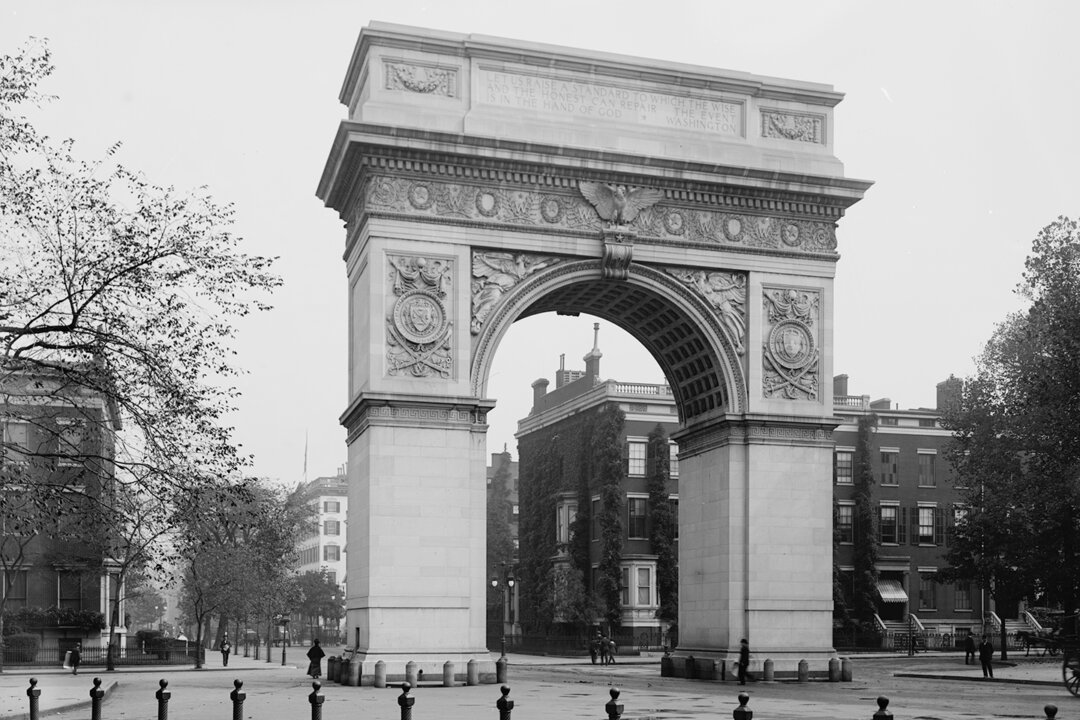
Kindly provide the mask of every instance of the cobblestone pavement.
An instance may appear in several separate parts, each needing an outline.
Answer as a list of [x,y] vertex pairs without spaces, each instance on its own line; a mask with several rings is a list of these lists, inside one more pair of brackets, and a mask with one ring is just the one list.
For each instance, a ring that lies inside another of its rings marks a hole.
[[[757,720],[849,718],[871,720],[878,695],[890,697],[895,720],[914,718],[969,720],[973,717],[1042,718],[1044,704],[1057,704],[1064,719],[1078,713],[1080,702],[1063,688],[1060,658],[1015,657],[1016,665],[996,666],[994,682],[983,681],[978,666],[964,666],[962,654],[915,656],[855,656],[853,683],[752,683],[744,688],[733,681],[705,682],[659,677],[659,658],[623,658],[614,666],[592,666],[587,659],[510,655],[510,683],[515,720],[547,720],[583,717],[603,718],[611,687],[620,688],[625,720],[669,720],[728,717],[738,704],[737,695],[745,689]],[[151,719],[157,716],[156,692],[160,678],[168,679],[170,720],[228,720],[233,716],[229,694],[238,679],[247,695],[243,714],[252,720],[304,720],[311,717],[311,681],[294,662],[282,668],[279,658],[270,663],[234,656],[228,668],[221,667],[220,656],[213,654],[204,670],[172,666],[126,669],[107,674],[100,668],[84,668],[77,677],[58,669],[8,669],[0,677],[0,719],[27,717],[29,677],[37,677],[42,714],[61,720],[87,718],[93,677],[100,677],[107,692],[101,720]],[[442,688],[427,685],[413,690],[413,720],[473,720],[499,717],[494,705],[500,694],[496,686]],[[329,683],[321,688],[323,720],[400,720],[399,689],[356,688]],[[295,661],[302,659],[302,649],[295,649]]]

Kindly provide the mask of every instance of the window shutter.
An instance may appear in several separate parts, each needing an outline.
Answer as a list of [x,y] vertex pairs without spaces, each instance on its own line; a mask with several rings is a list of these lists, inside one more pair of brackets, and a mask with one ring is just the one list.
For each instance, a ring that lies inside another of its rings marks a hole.
[[946,510],[945,521],[946,525],[945,536],[945,545],[949,545],[954,542],[955,528],[955,513],[954,506],[949,506]]
[[907,541],[906,533],[907,527],[907,507],[900,507],[898,512],[897,525],[897,544],[905,544]]
[[919,511],[917,506],[911,508],[910,521],[910,545],[919,545],[920,541],[919,528]]
[[882,541],[882,510],[880,506],[876,507],[877,519],[877,542],[880,544]]
[[934,541],[936,545],[945,545],[945,514],[942,508],[935,508],[934,512],[935,522]]

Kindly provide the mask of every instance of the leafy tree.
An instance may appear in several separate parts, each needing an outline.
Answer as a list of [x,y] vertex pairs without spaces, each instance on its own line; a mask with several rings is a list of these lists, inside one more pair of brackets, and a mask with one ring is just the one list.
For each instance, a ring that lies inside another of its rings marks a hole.
[[652,551],[657,555],[657,588],[661,603],[655,616],[668,623],[675,624],[678,620],[678,562],[675,538],[678,520],[670,499],[670,447],[667,435],[662,425],[657,424],[648,437],[647,456],[649,460],[649,474],[647,479],[648,499],[650,515],[650,543]]
[[324,568],[317,572],[306,572],[297,577],[298,588],[303,599],[298,609],[300,614],[307,619],[312,638],[318,637],[316,630],[326,623],[333,623],[335,628],[345,614],[345,598],[341,586],[330,577],[329,571]]
[[966,380],[959,400],[942,419],[955,436],[948,453],[965,499],[947,557],[950,566],[941,579],[977,582],[1001,605],[1008,605],[1024,595],[1042,594],[1041,602],[1059,604],[1069,616],[1075,616],[1080,596],[1080,431],[1075,415],[1080,403],[1080,233],[1074,220],[1060,218],[1043,229],[1033,242],[1018,293],[1031,304],[1000,324],[977,360],[975,374]]
[[597,413],[591,441],[591,455],[593,459],[593,476],[600,496],[598,520],[600,532],[600,557],[597,570],[598,575],[596,584],[599,602],[604,619],[612,629],[621,627],[621,617],[623,524],[622,520],[625,504],[623,485],[624,472],[622,431],[625,419],[624,413],[615,404],[607,404]]
[[856,620],[865,627],[872,627],[876,611],[877,559],[877,520],[873,502],[874,475],[870,457],[871,433],[876,421],[876,416],[868,415],[859,418],[855,451],[853,459],[854,493],[853,584],[851,610]]

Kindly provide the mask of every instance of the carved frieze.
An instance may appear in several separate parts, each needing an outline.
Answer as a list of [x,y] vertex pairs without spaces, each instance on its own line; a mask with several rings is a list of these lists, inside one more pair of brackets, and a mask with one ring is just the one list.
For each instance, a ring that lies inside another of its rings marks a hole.
[[795,141],[821,144],[825,143],[825,117],[821,115],[797,113],[777,110],[761,110],[762,125],[761,132],[763,137],[770,138],[779,138]]
[[818,396],[820,352],[815,338],[819,324],[820,301],[818,292],[788,288],[763,288],[763,299],[765,323],[763,354],[763,392],[765,397],[804,400],[816,400]]
[[720,325],[727,334],[737,353],[741,355],[745,353],[746,317],[746,273],[736,272],[696,270],[677,268],[667,268],[666,272],[693,290],[708,303],[720,321]]
[[389,310],[386,325],[388,374],[446,378],[450,376],[453,364],[452,339],[453,324],[446,305],[452,284],[453,260],[400,255],[390,255],[387,260],[390,284]]
[[454,97],[457,93],[457,68],[447,68],[399,61],[385,60],[384,65],[385,89],[390,90]]
[[[369,180],[361,203],[356,209],[356,221],[365,211],[427,217],[446,221],[465,220],[478,223],[598,233],[608,226],[594,205],[577,192],[555,192],[539,187],[512,187],[403,178],[380,175]],[[760,251],[779,250],[796,253],[833,254],[837,248],[833,221],[810,220],[713,209],[693,209],[667,205],[657,197],[654,204],[640,208],[625,225],[640,242],[742,247]]]
[[474,250],[472,256],[471,310],[472,314],[470,329],[473,336],[480,333],[486,320],[499,304],[505,294],[524,279],[544,268],[557,264],[560,260],[556,257],[520,253],[492,252]]

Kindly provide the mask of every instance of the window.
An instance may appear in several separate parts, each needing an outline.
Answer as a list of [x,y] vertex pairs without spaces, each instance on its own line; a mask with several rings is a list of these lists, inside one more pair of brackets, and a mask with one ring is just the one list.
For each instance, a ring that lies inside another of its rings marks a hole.
[[600,536],[599,517],[600,505],[598,497],[591,500],[590,517],[590,537],[591,541],[598,541]]
[[340,521],[334,520],[326,520],[324,523],[324,534],[330,536],[336,536],[340,535]]
[[934,544],[934,532],[936,508],[932,507],[918,507],[918,544]]
[[882,449],[880,453],[880,484],[884,486],[898,484],[898,465],[899,451],[896,449]]
[[647,498],[629,497],[627,499],[628,514],[627,537],[632,538],[642,539],[647,537],[646,528]]
[[669,499],[671,507],[672,515],[674,522],[674,531],[673,540],[679,540],[679,501],[677,497]]
[[935,466],[936,456],[933,452],[919,451],[918,458],[918,485],[921,487],[936,487],[936,481]]
[[82,610],[82,580],[81,575],[75,572],[65,571],[58,572],[58,606],[62,609]]
[[934,573],[926,573],[924,572],[919,574],[919,610],[936,610],[937,606],[936,601],[936,584],[934,581]]
[[620,604],[625,607],[629,605],[629,576],[630,568],[626,567],[622,567],[621,570],[620,595]]
[[678,444],[673,442],[669,442],[669,476],[676,479],[679,475]]
[[327,578],[329,583],[335,584],[337,583],[336,578],[336,572],[332,571],[327,571]]
[[630,475],[644,475],[646,467],[646,455],[647,443],[639,441],[629,441],[627,444],[627,454],[628,460],[627,473]]
[[61,466],[78,466],[84,447],[84,438],[85,434],[83,424],[74,420],[59,420],[59,443],[57,464]]
[[913,522],[918,527],[913,529],[913,544],[926,545],[945,545],[945,513],[940,509],[934,506],[918,506]]
[[969,583],[957,583],[954,588],[954,609],[959,611],[962,610],[969,611],[972,609],[971,604],[971,588]]
[[936,427],[936,420],[932,418],[919,418],[918,423],[919,427]]
[[898,514],[899,508],[896,506],[881,506],[879,510],[880,514],[879,531],[879,542],[883,544],[896,544],[899,542],[898,531]]
[[323,548],[323,561],[338,561],[341,559],[340,554],[340,547],[336,545],[328,545]]
[[637,576],[637,596],[636,600],[638,606],[648,606],[652,604],[651,580],[651,569],[646,567],[639,567],[636,572]]
[[519,513],[519,506],[516,502],[512,505],[512,509],[511,511],[513,516],[517,516]]
[[577,502],[569,501],[564,500],[557,506],[557,543],[566,544],[570,542],[572,538],[572,526],[577,516]]
[[894,417],[880,417],[879,420],[879,424],[885,426],[898,426],[898,418]]
[[109,573],[108,578],[109,608],[110,622],[117,626],[122,625],[120,612],[121,608],[120,577],[119,573]]
[[323,507],[325,513],[340,513],[340,501],[324,501],[324,509]]
[[3,454],[13,461],[26,461],[26,457],[22,454],[29,450],[29,424],[20,422],[6,422],[3,427]]
[[847,504],[840,504],[837,509],[837,534],[838,542],[848,544],[853,543],[853,513],[854,509],[853,505]]
[[21,570],[4,572],[4,585],[3,590],[6,596],[6,610],[10,611],[26,607],[27,595],[27,571]]
[[852,484],[853,480],[853,452],[848,450],[837,450],[834,457],[834,479],[837,484]]

